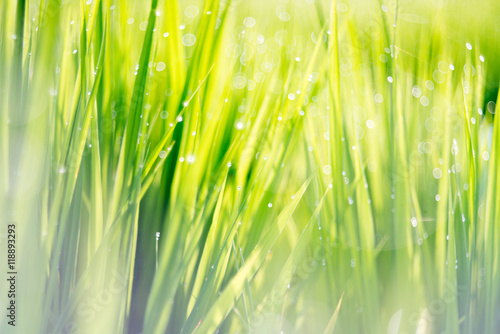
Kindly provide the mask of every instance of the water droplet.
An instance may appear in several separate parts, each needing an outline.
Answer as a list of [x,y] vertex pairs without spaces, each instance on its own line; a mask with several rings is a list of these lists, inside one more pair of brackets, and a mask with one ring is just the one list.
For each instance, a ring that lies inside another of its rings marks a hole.
[[65,166],[59,166],[57,170],[58,173],[60,174],[64,174],[67,170]]
[[420,103],[424,106],[428,106],[429,104],[429,100],[426,96],[422,96],[420,99]]
[[496,106],[495,102],[491,101],[490,100],[487,104],[487,108],[488,112],[492,113],[490,114],[495,114],[496,110],[495,111],[496,107]]
[[147,29],[148,23],[147,21],[143,21],[139,26],[139,28],[141,31],[145,31]]
[[417,219],[414,217],[411,218],[411,223],[413,227],[416,227],[417,225]]
[[128,24],[133,24],[134,22],[134,18],[129,18],[127,21]]
[[189,6],[185,9],[184,14],[187,16],[185,17],[194,18],[199,14],[199,10],[197,6],[191,5],[192,6]]
[[433,170],[433,174],[434,178],[439,179],[441,178],[442,174],[442,172],[440,168],[436,168]]
[[246,17],[243,22],[243,23],[247,28],[251,28],[255,26],[256,22],[256,20],[254,18],[250,17]]
[[440,200],[440,195],[438,194],[435,195],[435,200],[438,201]]
[[323,173],[327,175],[331,174],[331,170],[332,172],[331,166],[327,165],[326,164],[323,168]]
[[160,72],[164,70],[166,66],[165,67],[165,63],[161,62],[158,62],[156,65],[156,69],[159,73]]
[[421,89],[418,85],[414,85],[416,86],[413,86],[412,91],[412,95],[416,98],[420,98],[420,97],[422,93]]
[[233,80],[233,86],[237,89],[242,89],[246,86],[247,82],[247,80],[244,74],[243,73],[239,73],[237,74],[236,74]]
[[472,45],[470,43],[466,43],[466,47],[468,50],[472,50]]
[[268,207],[271,208],[272,207],[272,203],[268,203]]
[[488,151],[484,151],[482,154],[482,158],[486,161],[488,161],[490,156]]
[[184,35],[182,38],[182,44],[188,47],[194,45],[196,41],[196,39],[195,35],[189,33],[189,34]]

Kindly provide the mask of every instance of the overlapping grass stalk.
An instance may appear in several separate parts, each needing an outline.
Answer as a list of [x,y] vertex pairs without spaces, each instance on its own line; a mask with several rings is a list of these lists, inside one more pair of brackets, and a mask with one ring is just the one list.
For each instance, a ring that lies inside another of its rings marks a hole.
[[0,205],[3,247],[7,223],[17,225],[18,284],[16,328],[9,326],[2,316],[0,333],[495,333],[500,326],[499,264],[500,238],[499,120],[494,116],[497,109],[500,6],[492,0],[469,4],[464,1],[274,1],[157,0],[17,1],[0,3]]

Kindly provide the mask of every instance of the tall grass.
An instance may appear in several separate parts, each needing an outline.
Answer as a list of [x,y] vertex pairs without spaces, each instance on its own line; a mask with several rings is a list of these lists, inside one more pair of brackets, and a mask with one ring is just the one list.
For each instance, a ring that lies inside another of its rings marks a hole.
[[[0,333],[493,333],[500,327],[500,235],[499,120],[495,117],[499,70],[499,3],[487,0],[471,4],[464,1],[280,1],[150,0],[29,1],[21,0],[0,3],[0,165],[1,259],[6,259],[6,224],[17,224],[17,327],[10,326],[2,316]],[[8,284],[2,279],[2,304]]]

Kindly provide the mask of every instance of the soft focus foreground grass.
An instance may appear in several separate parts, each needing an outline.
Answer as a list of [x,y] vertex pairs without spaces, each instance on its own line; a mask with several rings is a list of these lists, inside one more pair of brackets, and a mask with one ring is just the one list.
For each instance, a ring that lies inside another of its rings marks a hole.
[[493,0],[468,4],[464,1],[249,1],[64,1],[2,1],[0,9],[0,209],[3,223],[16,222],[18,231],[18,325],[11,329],[4,316],[0,324],[1,333],[379,333],[494,333],[500,327],[500,263],[499,122],[495,117],[500,55],[500,6]]

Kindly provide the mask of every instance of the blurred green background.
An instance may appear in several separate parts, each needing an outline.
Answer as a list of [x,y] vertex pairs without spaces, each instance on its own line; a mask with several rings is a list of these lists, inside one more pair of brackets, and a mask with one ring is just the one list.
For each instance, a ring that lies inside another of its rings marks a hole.
[[[0,322],[0,333],[436,333],[496,333],[500,327],[500,201],[499,120],[495,117],[500,73],[500,3],[494,0],[356,1],[293,0],[245,1],[19,0],[0,3],[0,209],[2,222],[0,256],[7,277],[7,225],[16,224],[17,306],[16,328],[9,325],[5,315]],[[8,306],[7,281],[2,278],[0,300]]]

